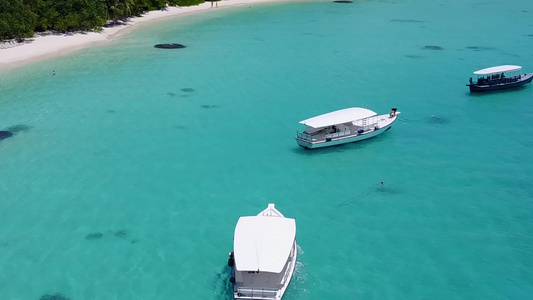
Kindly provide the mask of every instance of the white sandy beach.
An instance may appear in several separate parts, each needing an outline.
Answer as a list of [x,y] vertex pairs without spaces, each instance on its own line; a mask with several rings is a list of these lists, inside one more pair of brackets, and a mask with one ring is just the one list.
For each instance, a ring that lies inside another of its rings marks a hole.
[[262,2],[266,2],[283,1],[281,0],[222,0],[212,5],[210,1],[196,6],[182,7],[167,7],[167,9],[162,11],[151,11],[140,17],[133,17],[124,25],[120,25],[104,29],[100,32],[74,33],[70,35],[63,34],[59,35],[36,36],[32,38],[27,42],[7,49],[0,49],[0,69],[6,70],[16,68],[35,61],[53,58],[84,48],[101,44],[103,42],[113,40],[111,39],[129,31],[124,29],[134,29],[136,25],[150,21],[154,22],[173,17],[208,11],[214,9],[228,8],[234,6],[250,5]]

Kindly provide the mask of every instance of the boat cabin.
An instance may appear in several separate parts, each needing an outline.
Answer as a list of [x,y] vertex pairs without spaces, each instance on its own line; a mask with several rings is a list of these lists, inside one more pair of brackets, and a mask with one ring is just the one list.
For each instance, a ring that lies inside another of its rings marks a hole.
[[522,68],[521,66],[509,65],[504,65],[500,66],[492,67],[476,71],[473,73],[478,77],[475,83],[471,76],[469,80],[470,85],[494,85],[501,84],[512,83],[520,81],[521,77],[520,72]]
[[294,269],[296,254],[296,244],[295,240],[296,230],[295,220],[291,218],[264,216],[243,217],[239,218],[235,231],[234,240],[234,295],[236,299],[280,299],[290,280]]
[[300,123],[308,126],[304,132],[300,134],[306,136],[310,140],[319,140],[324,139],[329,140],[358,133],[360,134],[370,130],[374,130],[377,125],[378,121],[377,113],[364,108],[346,108],[348,109],[339,110],[301,121]]

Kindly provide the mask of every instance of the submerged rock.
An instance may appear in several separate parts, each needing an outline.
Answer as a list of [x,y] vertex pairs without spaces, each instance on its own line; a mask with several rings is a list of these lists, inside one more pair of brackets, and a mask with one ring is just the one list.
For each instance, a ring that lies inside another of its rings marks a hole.
[[201,105],[202,108],[208,109],[212,108],[216,108],[219,106],[217,105]]
[[406,23],[422,23],[425,21],[410,19],[392,19],[391,22]]
[[171,43],[173,44],[158,44],[154,45],[155,48],[166,49],[181,49],[186,47],[186,46],[181,44],[177,44]]
[[40,300],[70,300],[70,299],[66,297],[59,293],[55,293],[57,294],[49,295],[51,294],[46,294],[42,296],[41,296]]
[[405,57],[415,59],[423,58],[423,56],[415,55],[405,55]]
[[101,233],[98,232],[94,233],[90,233],[86,235],[85,239],[90,240],[95,240],[99,239],[103,237],[103,234]]
[[439,46],[429,45],[427,46],[426,46],[422,49],[427,50],[444,50],[443,48]]
[[9,131],[0,131],[0,140],[3,140],[13,136],[13,133]]
[[128,232],[127,230],[123,229],[118,231],[117,231],[114,233],[115,237],[121,238],[125,238],[127,236]]

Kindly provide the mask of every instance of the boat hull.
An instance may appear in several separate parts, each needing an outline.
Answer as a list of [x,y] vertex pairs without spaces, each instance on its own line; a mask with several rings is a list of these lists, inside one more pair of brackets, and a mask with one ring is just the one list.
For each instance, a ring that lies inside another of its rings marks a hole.
[[520,87],[524,86],[524,85],[532,82],[533,78],[533,73],[529,73],[521,76],[520,80],[514,82],[494,84],[484,84],[480,85],[476,84],[468,84],[466,85],[470,87],[470,92],[477,93],[475,92],[495,91],[500,90],[511,89]]
[[309,149],[313,149],[326,147],[355,142],[365,140],[376,136],[390,129],[393,125],[389,125],[389,126],[363,134],[349,136],[337,139],[315,142],[310,142],[297,137],[296,140],[298,145],[304,148]]
[[394,116],[388,115],[384,115],[378,116],[379,120],[376,127],[375,126],[372,130],[361,133],[357,133],[339,136],[334,138],[316,138],[312,135],[298,134],[295,138],[298,145],[306,149],[312,149],[321,148],[356,142],[368,139],[376,136],[388,131],[396,120],[400,112],[396,112]]

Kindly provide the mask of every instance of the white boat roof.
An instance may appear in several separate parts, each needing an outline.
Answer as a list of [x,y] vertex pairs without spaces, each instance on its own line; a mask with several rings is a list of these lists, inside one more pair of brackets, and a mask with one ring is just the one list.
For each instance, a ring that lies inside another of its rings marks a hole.
[[378,115],[375,112],[365,108],[354,107],[335,111],[304,120],[299,122],[299,123],[315,128],[317,128],[335,125],[350,122],[361,119],[372,117]]
[[296,229],[295,219],[290,218],[286,218],[266,216],[255,216],[251,217],[240,217],[235,229],[234,244],[234,253],[236,269],[240,271],[260,271],[278,273],[282,271],[289,257],[293,245],[295,241]]
[[496,74],[504,72],[508,72],[517,71],[521,70],[523,68],[521,66],[511,65],[501,65],[503,66],[498,66],[487,68],[480,70],[474,72],[475,75],[489,75]]

